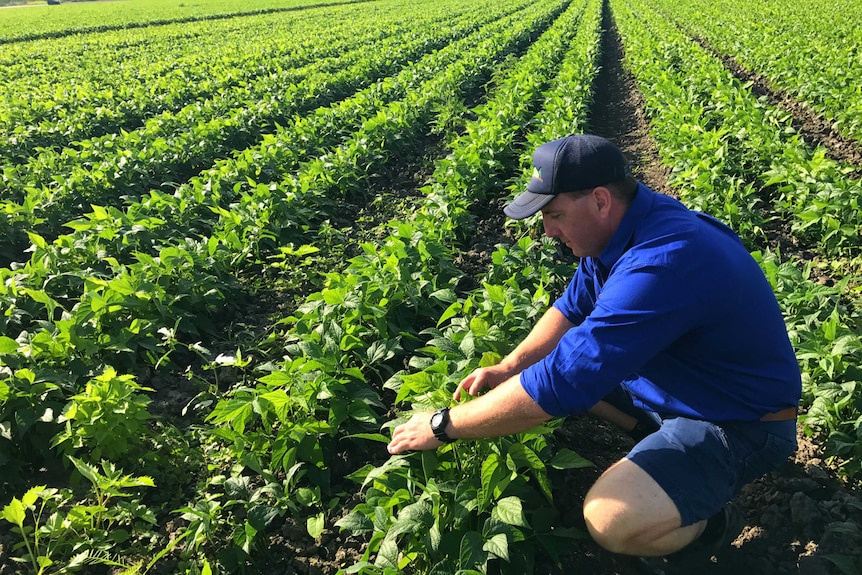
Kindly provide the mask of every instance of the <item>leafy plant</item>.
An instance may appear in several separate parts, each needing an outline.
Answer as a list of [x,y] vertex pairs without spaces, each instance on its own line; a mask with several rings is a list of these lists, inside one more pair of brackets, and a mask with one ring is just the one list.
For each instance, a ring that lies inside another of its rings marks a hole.
[[153,390],[135,383],[133,375],[118,375],[114,369],[109,367],[100,375],[90,380],[86,385],[84,392],[72,396],[58,419],[58,423],[65,423],[65,430],[55,436],[51,446],[58,447],[66,455],[85,449],[90,459],[97,460],[103,458],[116,459],[126,455],[128,451],[140,442],[147,429],[146,425],[151,416],[147,410],[150,399],[139,392]]
[[132,497],[127,488],[155,486],[151,478],[122,475],[111,463],[103,462],[104,475],[95,467],[70,457],[77,470],[90,482],[96,505],[77,504],[69,505],[72,500],[72,491],[37,486],[30,489],[20,498],[15,498],[3,508],[2,518],[13,525],[13,530],[22,540],[14,546],[14,550],[24,550],[24,554],[12,560],[27,565],[31,572],[38,575],[76,572],[85,565],[100,564],[123,568],[128,572],[138,572],[138,567],[112,558],[111,553],[117,545],[125,542],[131,536],[127,527],[135,527],[139,521],[152,526],[156,523],[154,515],[137,500],[114,503],[113,499]]

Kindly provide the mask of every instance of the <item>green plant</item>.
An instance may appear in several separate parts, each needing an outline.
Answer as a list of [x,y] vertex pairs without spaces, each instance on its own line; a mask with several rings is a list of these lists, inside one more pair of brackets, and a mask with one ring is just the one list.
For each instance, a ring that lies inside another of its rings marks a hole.
[[115,503],[113,499],[132,497],[126,490],[133,487],[153,487],[154,483],[150,477],[135,477],[124,475],[108,462],[102,462],[104,476],[95,467],[70,457],[77,470],[90,482],[96,505],[72,504],[72,493],[69,489],[59,490],[42,485],[31,488],[20,498],[15,498],[3,508],[2,518],[13,525],[13,530],[22,540],[12,548],[25,552],[12,560],[27,565],[31,573],[38,575],[77,572],[82,566],[99,564],[123,568],[125,573],[139,573],[139,566],[113,559],[111,553],[117,545],[125,542],[131,536],[128,527],[138,527],[142,522],[151,526],[156,524],[155,516],[136,499]]
[[110,367],[87,383],[84,392],[71,397],[58,421],[65,424],[65,430],[55,436],[52,446],[59,447],[63,453],[70,454],[86,448],[89,457],[96,461],[104,457],[114,459],[123,456],[141,440],[142,435],[146,433],[146,425],[151,416],[147,410],[150,399],[139,392],[153,390],[135,383],[133,375],[119,375]]

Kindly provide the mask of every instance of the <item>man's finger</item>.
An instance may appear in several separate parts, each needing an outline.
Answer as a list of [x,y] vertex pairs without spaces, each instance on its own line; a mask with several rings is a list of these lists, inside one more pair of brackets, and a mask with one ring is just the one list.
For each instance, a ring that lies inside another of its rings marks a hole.
[[462,380],[458,385],[456,389],[453,394],[453,397],[456,401],[460,400],[462,390],[467,392],[468,394],[472,395],[468,387],[475,379],[476,372],[474,371]]

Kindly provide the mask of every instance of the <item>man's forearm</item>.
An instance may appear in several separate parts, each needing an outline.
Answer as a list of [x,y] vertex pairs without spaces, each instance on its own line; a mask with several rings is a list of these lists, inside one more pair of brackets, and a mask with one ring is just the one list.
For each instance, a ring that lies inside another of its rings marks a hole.
[[458,439],[474,439],[500,436],[525,431],[552,418],[523,390],[519,374],[510,378],[488,393],[471,401],[457,405],[450,410],[450,424],[446,431],[452,437]]
[[[525,431],[542,423],[551,418],[525,391],[520,382],[520,373],[506,380],[487,394],[470,401],[456,405],[449,412],[450,421],[445,430],[446,434],[453,439],[473,439],[495,437]],[[407,421],[396,427],[387,450],[392,454],[402,453],[406,451],[435,449],[441,445],[441,441],[436,439],[430,423],[432,411],[416,414]]]

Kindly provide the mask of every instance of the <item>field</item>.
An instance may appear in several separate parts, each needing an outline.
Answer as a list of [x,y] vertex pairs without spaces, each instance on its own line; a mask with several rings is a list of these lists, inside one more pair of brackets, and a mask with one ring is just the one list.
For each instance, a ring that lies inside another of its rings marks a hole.
[[[733,226],[760,265],[775,291],[804,376],[797,456],[750,486],[737,498],[747,524],[734,546],[695,570],[702,573],[855,574],[862,572],[862,97],[862,1],[795,0],[739,3],[728,0],[122,0],[0,10],[0,574],[237,573],[368,574],[639,573],[634,560],[603,551],[587,537],[579,505],[594,479],[632,446],[627,436],[588,416],[573,416],[512,437],[450,444],[433,453],[388,456],[385,446],[392,426],[415,410],[448,405],[458,381],[476,367],[496,362],[517,344],[569,280],[577,262],[543,233],[540,220],[507,221],[500,208],[525,186],[536,145],[570,133],[593,132],[617,141],[643,182]],[[696,568],[667,566],[667,575]]]

